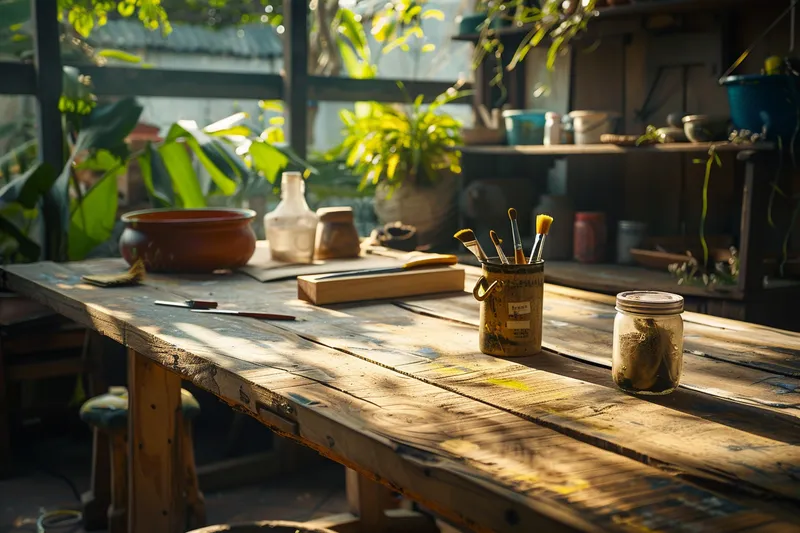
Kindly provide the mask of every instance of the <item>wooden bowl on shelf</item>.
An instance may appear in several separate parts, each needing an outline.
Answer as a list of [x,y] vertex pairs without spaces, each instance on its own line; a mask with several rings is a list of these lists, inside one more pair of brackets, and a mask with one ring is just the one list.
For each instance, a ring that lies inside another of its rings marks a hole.
[[130,265],[140,258],[144,261],[146,270],[152,272],[193,273],[208,273],[216,270],[233,269],[244,266],[254,253],[256,237],[250,225],[256,214],[250,209],[221,208],[197,209],[150,209],[127,213],[120,218],[125,225],[119,244],[122,256]]

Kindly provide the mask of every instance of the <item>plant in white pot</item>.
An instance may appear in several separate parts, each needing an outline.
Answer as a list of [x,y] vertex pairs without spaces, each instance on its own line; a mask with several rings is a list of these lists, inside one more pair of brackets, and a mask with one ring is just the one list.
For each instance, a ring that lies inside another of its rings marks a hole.
[[442,111],[440,107],[468,94],[451,87],[439,96],[429,105],[424,105],[422,95],[408,105],[394,105],[374,103],[360,104],[358,114],[345,110],[339,113],[344,125],[342,143],[327,153],[330,159],[343,158],[346,166],[361,178],[360,189],[375,185],[375,213],[382,224],[399,221],[416,227],[420,246],[434,246],[451,241],[457,222],[457,176],[460,172],[461,153],[455,148],[462,144],[461,123],[450,115]]

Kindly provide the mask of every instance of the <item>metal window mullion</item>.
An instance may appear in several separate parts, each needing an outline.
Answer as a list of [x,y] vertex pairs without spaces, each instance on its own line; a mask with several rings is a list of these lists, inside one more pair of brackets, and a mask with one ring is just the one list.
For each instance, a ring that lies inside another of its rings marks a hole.
[[57,17],[57,0],[31,0],[31,17],[34,42],[34,63],[36,82],[36,101],[37,138],[39,145],[39,159],[60,170],[64,163],[64,147],[61,115],[58,105],[62,90],[62,68],[60,52],[60,29]]
[[284,83],[283,96],[285,112],[286,137],[293,150],[301,157],[305,157],[307,151],[308,81],[308,53],[309,49],[308,2],[301,0],[285,0],[284,5]]

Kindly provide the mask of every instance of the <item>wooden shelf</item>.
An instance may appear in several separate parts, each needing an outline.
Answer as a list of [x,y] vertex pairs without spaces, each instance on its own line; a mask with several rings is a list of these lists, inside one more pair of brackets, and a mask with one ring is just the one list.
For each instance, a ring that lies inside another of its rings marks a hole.
[[[733,8],[745,5],[748,0],[652,0],[632,3],[626,5],[597,8],[597,20],[608,20],[629,17],[663,14],[672,14]],[[533,28],[532,23],[519,26],[510,26],[498,28],[494,30],[493,36],[501,38],[506,37],[520,37],[528,33]],[[457,41],[478,42],[481,36],[479,33],[453,35],[451,39]]]
[[635,266],[627,266],[612,264],[583,264],[571,261],[548,261],[545,266],[545,278],[547,282],[570,287],[610,294],[614,294],[628,290],[659,290],[689,296],[735,300],[743,300],[743,295],[734,287],[719,287],[713,291],[701,286],[678,285],[676,278],[669,273]]
[[[644,146],[620,146],[609,144],[571,145],[534,145],[526,146],[522,145],[512,146],[499,145],[491,146],[463,146],[457,147],[461,152],[467,154],[509,155],[550,156],[560,157],[572,155],[618,155],[636,153],[659,153],[668,154],[691,153],[706,153],[710,147],[712,143],[669,143]],[[717,145],[717,151],[721,152],[762,151],[770,151],[775,149],[774,143],[764,142],[755,144],[735,144],[729,143]]]
[[[676,278],[669,273],[636,266],[627,266],[612,264],[582,264],[572,261],[549,261],[545,267],[545,280],[550,283],[610,294],[614,294],[627,290],[657,290],[671,292],[685,296],[732,300],[746,300],[745,295],[734,286],[719,286],[712,290],[701,286],[679,285]],[[763,289],[769,292],[790,290],[795,293],[800,289],[800,280],[770,278],[765,281]]]
[[[545,265],[545,278],[548,283],[613,295],[626,290],[656,290],[670,292],[685,296],[740,301],[746,298],[736,287],[721,286],[713,290],[700,286],[679,285],[676,278],[667,272],[635,266],[627,266],[612,264],[583,264],[572,261],[547,261]],[[795,293],[800,292],[800,280],[787,280],[770,278],[763,288],[767,291],[783,291],[790,289]],[[460,263],[480,266],[473,255],[458,253]]]
[[[570,155],[615,155],[644,153],[663,154],[690,154],[707,153],[712,143],[670,143],[668,144],[655,144],[647,146],[618,146],[614,144],[559,144],[547,146],[540,145],[522,146],[459,146],[458,150],[466,154],[507,155],[529,155],[563,157]],[[770,151],[775,149],[775,144],[768,142],[753,144],[717,144],[717,152],[742,152],[750,150],[761,151]]]

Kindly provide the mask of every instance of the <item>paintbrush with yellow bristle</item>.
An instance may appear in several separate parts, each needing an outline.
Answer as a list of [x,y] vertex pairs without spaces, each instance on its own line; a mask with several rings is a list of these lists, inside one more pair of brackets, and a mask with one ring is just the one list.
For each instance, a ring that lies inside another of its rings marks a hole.
[[481,263],[487,263],[488,259],[476,237],[474,231],[470,229],[462,229],[453,236],[460,241],[469,250],[470,250]]
[[534,246],[528,262],[530,264],[541,260],[542,258],[544,242],[553,221],[553,216],[542,214],[536,216],[536,236]]
[[515,208],[510,208],[508,211],[509,218],[511,222],[513,243],[514,249],[515,264],[526,264],[525,257],[517,220],[517,212]]

